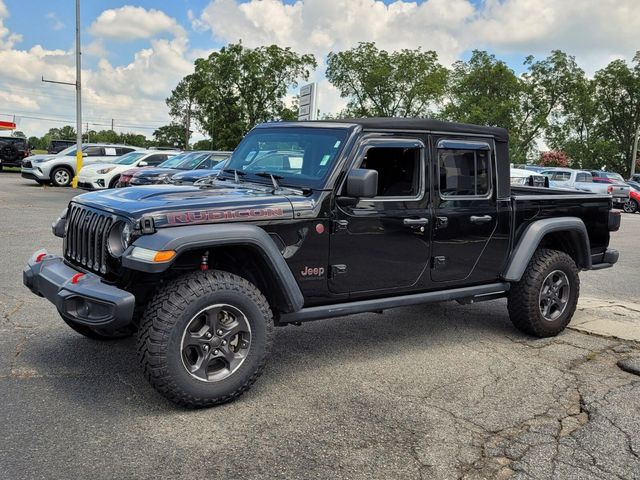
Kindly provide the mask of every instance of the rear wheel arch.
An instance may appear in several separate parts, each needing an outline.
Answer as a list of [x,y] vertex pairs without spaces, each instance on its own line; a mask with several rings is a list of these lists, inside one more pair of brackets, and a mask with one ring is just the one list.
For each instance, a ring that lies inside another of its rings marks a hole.
[[505,280],[513,282],[520,281],[531,259],[539,248],[546,248],[561,251],[568,254],[579,269],[590,269],[592,264],[591,259],[591,250],[589,238],[586,227],[581,219],[576,217],[559,217],[537,220],[528,225],[522,234],[510,257],[504,276]]

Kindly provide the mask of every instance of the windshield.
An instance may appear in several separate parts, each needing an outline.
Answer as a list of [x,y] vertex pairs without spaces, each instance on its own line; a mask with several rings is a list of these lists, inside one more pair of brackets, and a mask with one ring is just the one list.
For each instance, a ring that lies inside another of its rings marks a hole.
[[549,177],[550,180],[555,181],[561,182],[564,181],[569,181],[571,178],[571,172],[567,171],[560,171],[555,170],[551,171],[548,171],[542,172],[542,175]]
[[133,165],[136,161],[142,157],[144,157],[148,153],[140,152],[131,152],[124,155],[117,160],[112,163],[122,165]]
[[183,170],[193,170],[199,167],[201,163],[211,155],[210,152],[196,152],[198,153],[193,153],[188,157],[178,164],[175,168]]
[[70,156],[74,156],[76,151],[76,146],[74,145],[69,147],[68,147],[56,154],[62,156],[66,155]]
[[614,180],[620,183],[624,183],[624,179],[623,178],[620,174],[614,173],[606,173],[602,176],[604,176],[609,179]]
[[[243,140],[232,155],[225,168],[239,171],[251,176],[251,180],[264,183],[271,181],[255,174],[266,172],[282,178],[280,183],[303,187],[322,188],[336,158],[348,135],[348,130],[342,129],[298,127],[284,128],[275,127],[266,129],[256,129],[249,133]],[[233,173],[226,172],[225,176],[233,178]]]
[[159,165],[158,164],[158,168],[174,168],[188,157],[194,154],[193,152],[188,152],[190,153],[183,153],[176,155],[173,157],[165,161]]

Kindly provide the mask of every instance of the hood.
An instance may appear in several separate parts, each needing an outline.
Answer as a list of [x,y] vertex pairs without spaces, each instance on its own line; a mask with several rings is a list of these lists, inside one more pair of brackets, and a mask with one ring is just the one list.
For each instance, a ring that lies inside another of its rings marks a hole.
[[192,170],[175,174],[172,178],[176,181],[193,181],[202,178],[217,174],[221,170],[217,169],[202,169],[198,170]]
[[94,172],[105,168],[114,167],[119,167],[120,165],[112,163],[106,162],[102,162],[104,163],[94,163],[87,165],[82,166],[82,171],[87,172]]
[[192,224],[266,220],[271,219],[293,219],[293,205],[286,194],[273,194],[271,190],[253,185],[241,185],[231,184],[202,188],[187,186],[161,185],[148,186],[92,192],[76,196],[73,201],[134,219],[147,215],[153,216],[156,227]]
[[46,161],[57,157],[59,155],[51,154],[39,154],[35,155],[32,155],[27,157],[23,160],[30,161],[33,163],[38,163]]

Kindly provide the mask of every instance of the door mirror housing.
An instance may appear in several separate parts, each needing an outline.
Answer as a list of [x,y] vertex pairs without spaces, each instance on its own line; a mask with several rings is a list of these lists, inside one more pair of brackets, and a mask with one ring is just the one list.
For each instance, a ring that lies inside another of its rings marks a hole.
[[372,198],[377,196],[378,180],[378,171],[370,169],[352,169],[349,173],[347,178],[346,191],[346,196],[361,198]]

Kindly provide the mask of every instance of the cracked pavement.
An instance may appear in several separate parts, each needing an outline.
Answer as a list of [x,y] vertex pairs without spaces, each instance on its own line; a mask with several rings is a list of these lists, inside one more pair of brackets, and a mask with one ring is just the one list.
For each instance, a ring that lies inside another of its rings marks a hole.
[[[188,411],[173,406],[153,391],[139,372],[133,340],[104,343],[84,339],[64,325],[48,301],[35,297],[22,286],[21,269],[28,256],[39,247],[60,253],[60,241],[51,235],[50,225],[74,193],[69,190],[38,187],[14,174],[0,174],[0,214],[3,219],[0,289],[0,478],[23,479],[76,478],[326,478],[373,479],[382,478],[463,479],[640,479],[640,378],[615,366],[619,360],[640,355],[640,343],[570,330],[553,339],[535,340],[516,331],[508,320],[505,300],[463,306],[451,303],[397,309],[380,314],[366,314],[277,329],[273,356],[265,372],[251,390],[234,403],[206,410]],[[583,312],[619,319],[619,312],[606,310],[606,302],[617,304],[638,298],[637,274],[640,262],[633,240],[640,234],[640,215],[624,216],[622,230],[614,235],[612,245],[621,251],[621,263],[613,269],[582,274]],[[640,323],[632,311],[623,321]]]

